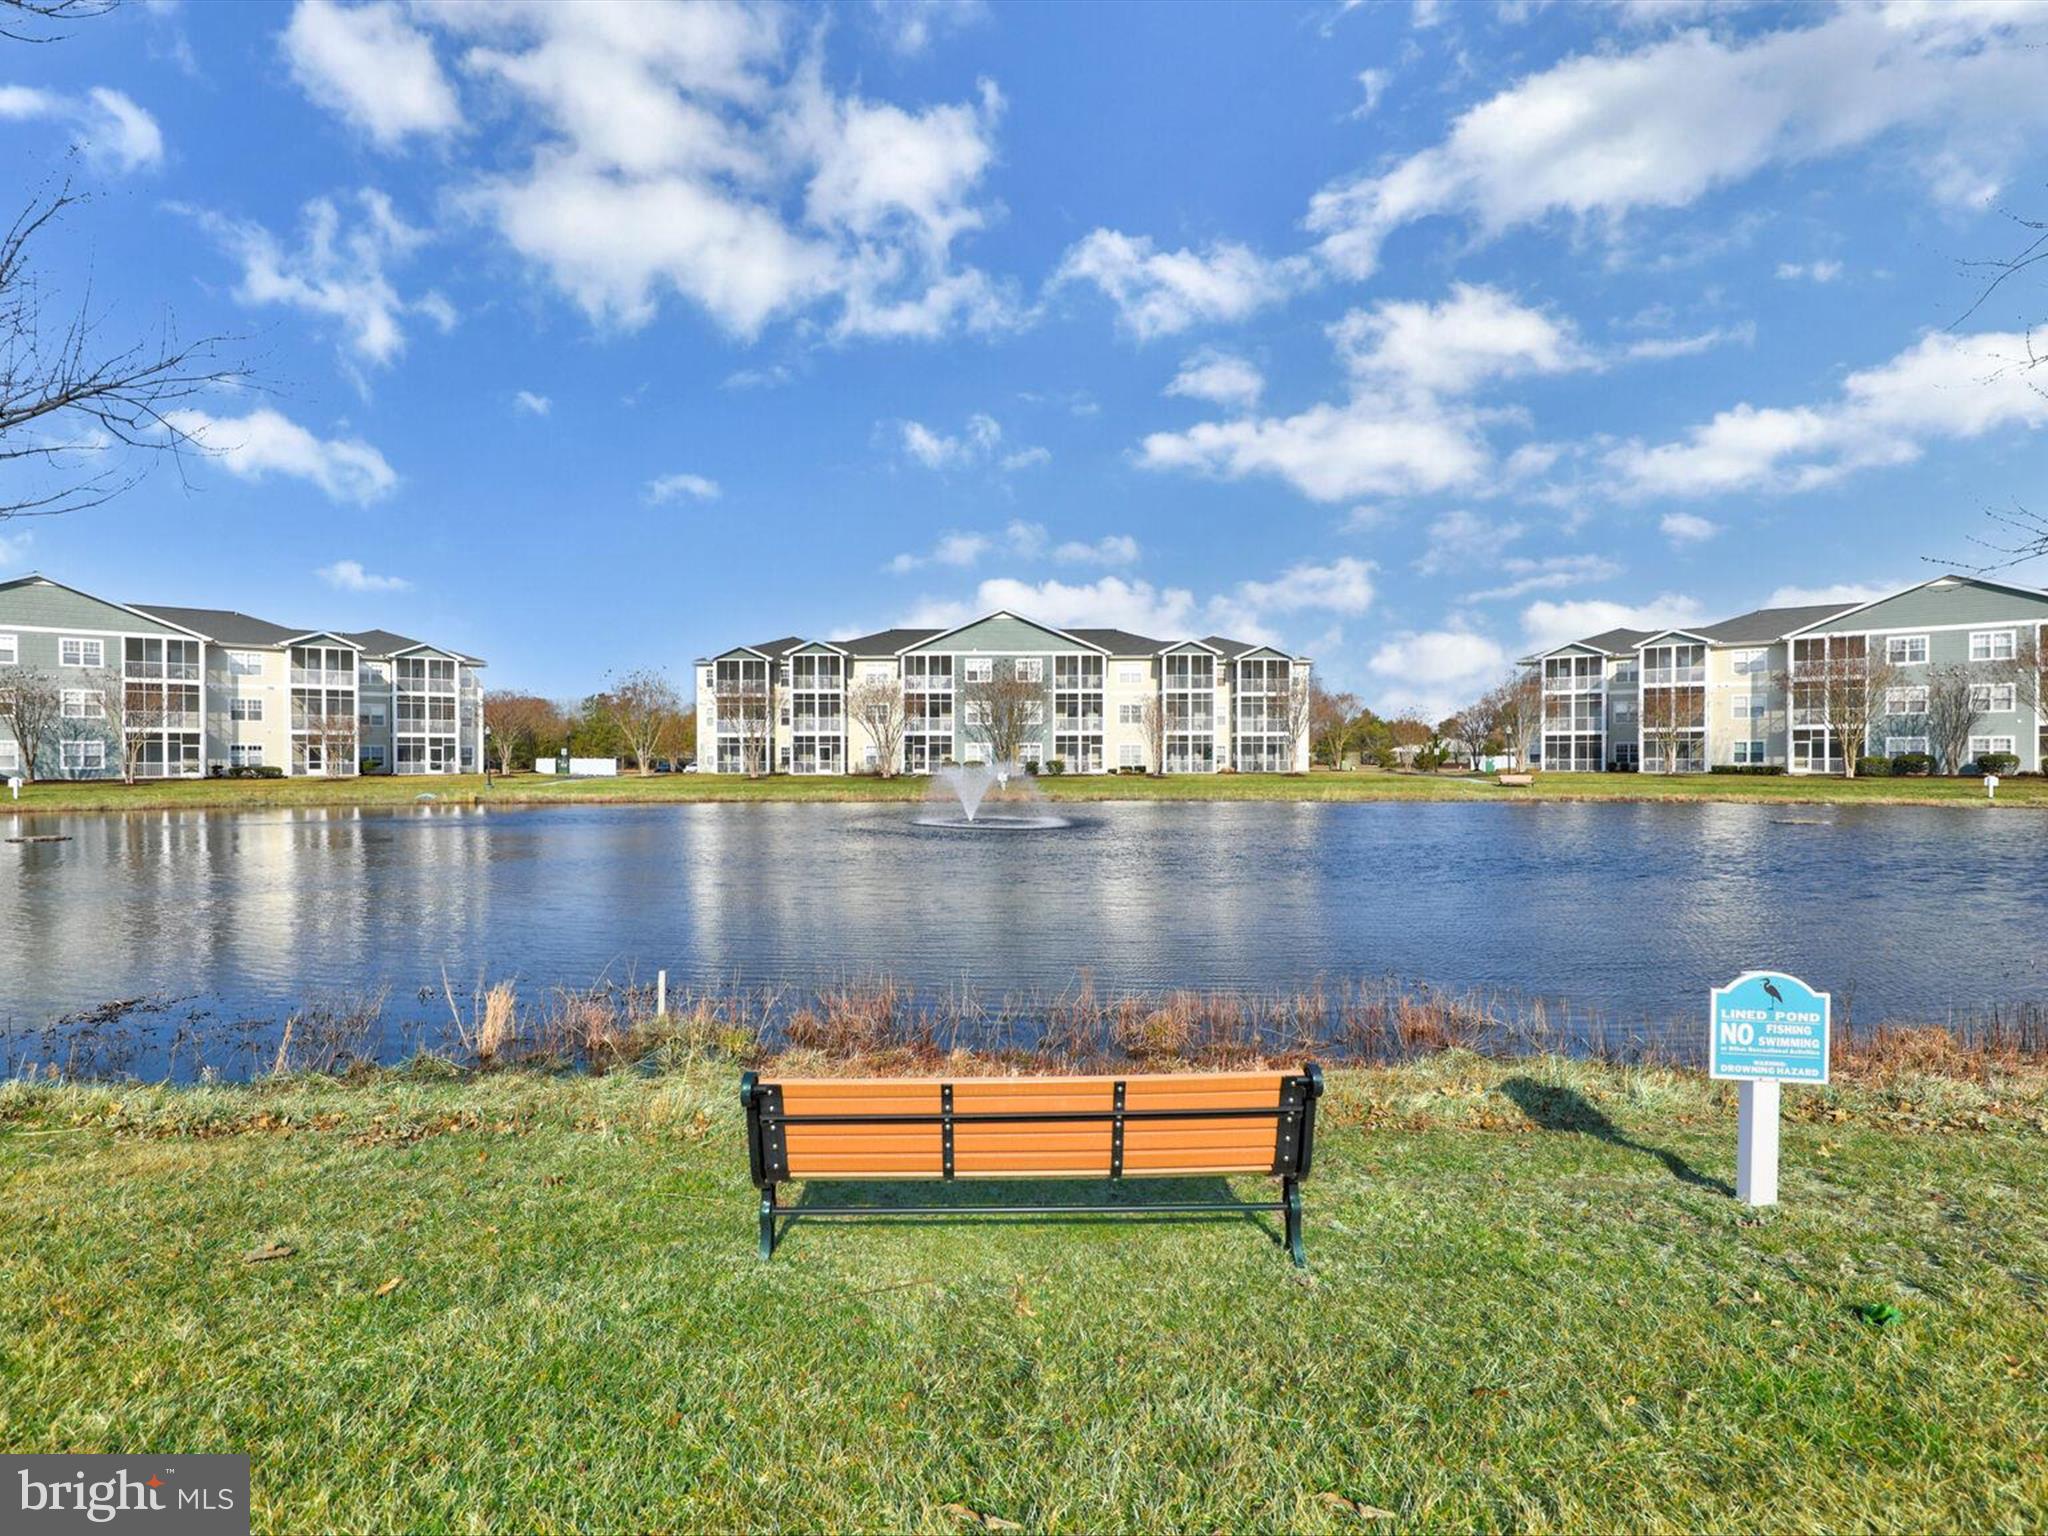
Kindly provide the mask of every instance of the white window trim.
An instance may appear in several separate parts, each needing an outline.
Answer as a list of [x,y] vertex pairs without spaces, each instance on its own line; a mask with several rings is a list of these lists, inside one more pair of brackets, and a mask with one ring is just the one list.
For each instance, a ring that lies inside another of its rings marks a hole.
[[[1893,665],[1926,665],[1931,657],[1930,637],[1927,633],[1908,634],[1892,634],[1885,637],[1885,655],[1887,663]],[[1895,654],[1895,648],[1910,647],[1916,641],[1921,654],[1916,658],[1906,657]]]
[[0,633],[0,665],[16,665],[19,661],[19,636],[15,632]]
[[0,741],[0,773],[11,774],[18,773],[20,766],[20,756],[18,744],[11,740]]
[[97,738],[68,739],[60,743],[60,763],[66,772],[89,771],[104,771],[106,765],[105,754],[106,742]]
[[[1971,708],[1978,713],[2013,713],[2017,708],[2017,686],[2012,683],[1981,683],[1971,685]],[[1981,697],[1986,701],[1980,706],[1977,701]],[[2001,698],[2006,699],[2003,705],[1997,701]]]
[[1969,751],[1973,759],[1991,753],[2017,755],[2017,738],[2011,735],[1974,735],[1969,738]]
[[1895,757],[1906,754],[1929,755],[1929,738],[1924,735],[1906,735],[1904,736],[1886,736],[1885,741],[1886,756]]
[[[1921,715],[1927,713],[1929,690],[1926,685],[1887,688],[1885,696],[1885,711],[1888,716],[1896,718]],[[1917,704],[1912,701],[1916,696],[1918,700]]]
[[985,656],[972,656],[964,658],[962,668],[962,681],[971,683],[992,681],[993,675],[994,658]]
[[61,690],[60,717],[69,720],[93,720],[104,721],[107,717],[104,695],[97,690],[72,688]]
[[[2017,632],[2011,628],[2002,629],[1972,630],[1969,635],[1969,659],[1974,662],[1981,661],[2005,661],[2014,659],[2017,652]],[[1978,654],[1978,645],[1980,641],[1986,642],[1983,655]],[[1998,641],[2004,641],[2004,654],[1999,654]]]
[[1017,680],[1034,683],[1042,683],[1044,676],[1043,657],[1021,657],[1014,660],[1014,669]]
[[[86,636],[66,635],[59,637],[59,666],[77,669],[103,669],[105,665],[105,643],[103,638]],[[64,661],[64,651],[67,646],[79,647],[80,659],[76,661]],[[84,660],[88,648],[94,653],[96,659]]]

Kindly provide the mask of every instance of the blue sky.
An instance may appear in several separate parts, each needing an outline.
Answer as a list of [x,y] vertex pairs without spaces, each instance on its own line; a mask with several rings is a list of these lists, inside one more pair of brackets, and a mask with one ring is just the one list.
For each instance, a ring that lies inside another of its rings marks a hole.
[[1057,622],[1269,638],[1315,654],[1330,679],[1384,709],[1448,710],[1533,644],[1626,622],[1663,623],[1920,580],[2048,469],[2048,397],[2016,366],[2042,294],[2018,288],[1963,320],[1976,284],[1957,264],[2019,247],[2013,215],[2048,217],[2048,93],[2038,89],[2048,12],[2030,5],[1708,6],[1689,4],[848,5],[833,9],[301,3],[292,6],[138,5],[46,46],[0,44],[0,143],[27,186],[69,170],[91,194],[42,248],[48,281],[133,330],[171,310],[181,333],[238,332],[262,388],[211,394],[180,421],[212,450],[93,512],[0,525],[0,572],[34,569],[121,599],[242,606],[289,621],[418,632],[489,657],[493,684],[579,695],[611,668],[662,665],[784,631],[837,635],[1012,606]]

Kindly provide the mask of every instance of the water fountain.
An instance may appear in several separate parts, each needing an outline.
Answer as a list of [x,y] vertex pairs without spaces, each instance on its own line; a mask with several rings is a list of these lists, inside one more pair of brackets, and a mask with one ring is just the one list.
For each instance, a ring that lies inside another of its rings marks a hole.
[[1018,763],[970,763],[942,766],[933,771],[917,824],[922,826],[982,830],[1025,830],[1058,828],[1072,825],[1067,818],[1052,812],[1034,777]]

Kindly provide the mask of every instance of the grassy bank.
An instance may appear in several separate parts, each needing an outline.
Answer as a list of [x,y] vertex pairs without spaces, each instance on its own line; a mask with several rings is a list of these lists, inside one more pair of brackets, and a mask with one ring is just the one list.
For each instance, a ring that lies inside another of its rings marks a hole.
[[732,1070],[696,1064],[659,1077],[460,1076],[443,1068],[349,1082],[294,1077],[239,1089],[8,1085],[0,1096],[0,1442],[15,1450],[248,1450],[258,1530],[620,1531],[775,1528],[1381,1530],[2036,1530],[2048,1523],[2048,1437],[2038,1408],[2048,1361],[2048,1082],[2036,1070],[1969,1080],[1890,1070],[1837,1088],[1788,1092],[1783,1207],[1758,1216],[1732,1203],[1733,1100],[1690,1075],[1450,1055],[1396,1069],[1334,1073],[1309,1198],[1310,1277],[1293,1274],[1265,1222],[796,1224],[772,1265],[757,1261]]
[[[1990,809],[2048,809],[2048,779],[2007,778],[1995,806],[1987,807],[1982,783],[1974,779],[1777,777],[1545,773],[1530,787],[1504,788],[1488,777],[1363,770],[1320,771],[1307,775],[1067,776],[1039,781],[1048,798],[1062,802],[1178,800],[1307,802],[1494,801],[1629,801],[1945,805]],[[405,806],[429,796],[438,803],[513,805],[623,803],[908,801],[923,798],[929,786],[925,778],[812,777],[693,774],[570,780],[522,773],[485,784],[481,776],[176,781],[148,783],[50,782],[25,787],[18,805],[0,799],[0,813]]]

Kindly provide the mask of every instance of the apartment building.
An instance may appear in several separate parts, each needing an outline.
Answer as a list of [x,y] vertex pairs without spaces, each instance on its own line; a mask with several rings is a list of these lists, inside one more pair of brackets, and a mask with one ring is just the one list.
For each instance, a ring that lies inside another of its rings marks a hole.
[[[481,659],[382,630],[347,632],[302,629],[227,610],[112,602],[35,574],[0,583],[0,692],[7,690],[9,673],[45,678],[58,690],[62,705],[52,733],[37,749],[36,776],[54,778],[122,777],[131,754],[137,777],[195,777],[242,768],[277,768],[291,776],[341,776],[364,771],[430,775],[474,771],[484,760]],[[0,718],[0,777],[23,771],[24,747]]]
[[[1977,722],[1970,731],[1967,756],[2012,753],[2025,771],[2039,771],[2048,760],[2048,711],[2018,661],[2048,644],[2048,592],[1952,573],[1869,602],[1761,609],[1715,624],[1663,631],[1611,630],[1523,658],[1540,675],[1543,700],[1540,763],[1554,770],[1698,772],[1721,766],[1782,767],[1792,773],[1841,773],[1847,751],[1857,756],[1929,751],[1929,677],[1945,670],[1968,668]],[[1886,682],[1861,742],[1851,742],[1830,716],[1825,677],[1876,664]]]
[[1175,773],[1307,771],[1309,750],[1302,708],[1312,662],[1273,648],[1214,636],[1173,642],[1113,629],[1064,629],[999,611],[951,629],[892,629],[837,642],[790,637],[732,649],[694,663],[700,753],[706,766],[722,772],[837,774],[880,769],[880,750],[852,707],[867,686],[879,680],[900,704],[903,735],[892,767],[910,773],[991,759],[988,683],[998,676],[1039,692],[1026,705],[1018,759],[1087,774],[1137,768]]

